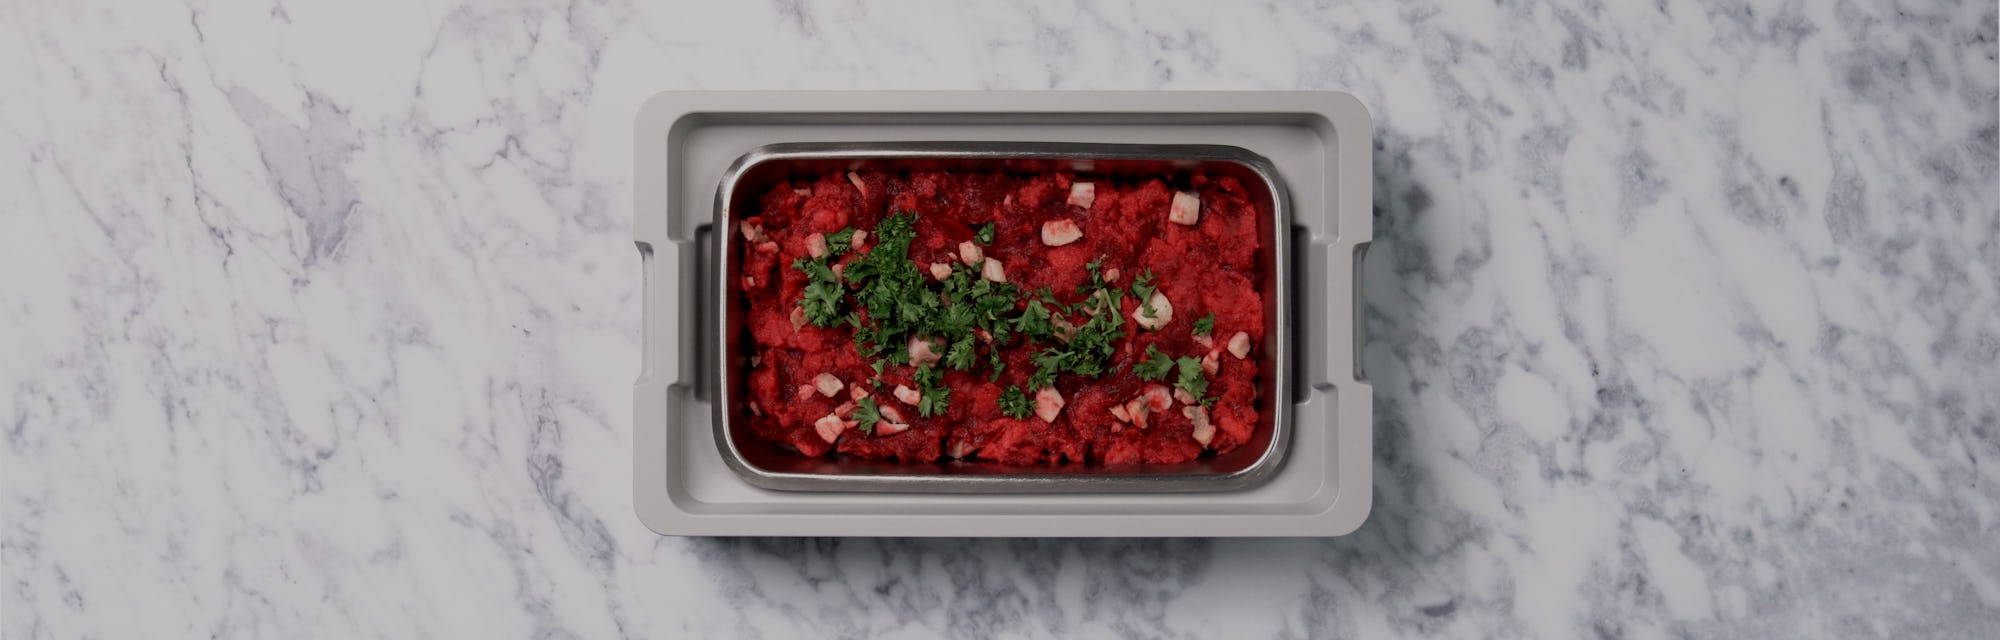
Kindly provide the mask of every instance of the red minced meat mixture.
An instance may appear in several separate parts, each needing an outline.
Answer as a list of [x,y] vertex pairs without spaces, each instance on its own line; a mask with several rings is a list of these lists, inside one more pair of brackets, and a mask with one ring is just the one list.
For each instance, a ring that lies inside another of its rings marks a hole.
[[[1265,328],[1257,213],[1244,186],[1232,178],[1190,174],[1145,180],[1053,173],[833,172],[776,186],[734,229],[741,253],[739,313],[747,313],[747,415],[756,434],[816,458],[836,452],[860,458],[925,462],[954,458],[1026,465],[1072,462],[1104,464],[1179,463],[1242,446],[1259,426],[1258,359]],[[897,256],[898,235],[909,243]]]

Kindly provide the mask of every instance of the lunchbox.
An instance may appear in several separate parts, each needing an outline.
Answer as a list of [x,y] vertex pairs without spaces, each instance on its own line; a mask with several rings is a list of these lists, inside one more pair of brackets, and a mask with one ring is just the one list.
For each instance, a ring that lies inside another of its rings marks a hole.
[[[1331,536],[1353,531],[1366,516],[1370,503],[1372,394],[1359,367],[1359,264],[1370,237],[1370,123],[1365,109],[1350,95],[1331,92],[666,92],[644,103],[636,119],[634,168],[634,231],[644,274],[642,369],[634,397],[634,503],[643,523],[670,535],[1045,536]],[[1081,463],[1026,468],[965,461],[914,464],[802,456],[748,435],[739,403],[742,360],[729,339],[741,325],[730,303],[735,264],[729,240],[732,220],[775,180],[807,171],[922,168],[1085,172],[1102,175],[1194,170],[1236,177],[1254,192],[1268,267],[1261,413],[1266,421],[1253,441],[1230,452],[1185,464],[1110,469]]]

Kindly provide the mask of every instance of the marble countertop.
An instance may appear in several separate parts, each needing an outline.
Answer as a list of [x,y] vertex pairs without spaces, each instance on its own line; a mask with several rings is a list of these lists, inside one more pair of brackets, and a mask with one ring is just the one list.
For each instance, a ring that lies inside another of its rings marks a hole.
[[[1097,637],[1353,637],[1980,636],[2000,627],[2000,213],[1993,3],[1426,2],[1329,7],[1004,2],[954,9],[927,4],[719,3],[712,7],[530,0],[510,3],[124,3],[115,8],[33,1],[0,7],[0,423],[5,427],[2,629],[7,637]],[[631,122],[641,99],[665,88],[1342,89],[1359,95],[1376,117],[1377,241],[1366,262],[1367,362],[1377,400],[1375,513],[1354,536],[1327,540],[843,540],[659,538],[638,523],[630,503],[630,398],[639,334],[638,260],[629,238]]]

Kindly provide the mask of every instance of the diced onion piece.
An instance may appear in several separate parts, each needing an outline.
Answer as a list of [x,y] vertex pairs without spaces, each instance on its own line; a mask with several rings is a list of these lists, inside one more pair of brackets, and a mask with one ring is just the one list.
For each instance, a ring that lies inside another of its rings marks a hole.
[[1172,395],[1175,400],[1185,405],[1190,405],[1195,404],[1197,400],[1192,394],[1185,390],[1177,387],[1173,390]]
[[761,253],[774,254],[778,253],[779,248],[776,242],[769,241],[764,241],[755,245],[755,249]]
[[910,425],[902,423],[885,421],[879,421],[874,428],[874,433],[879,436],[893,435],[907,430]]
[[[1163,292],[1155,290],[1145,303],[1134,309],[1131,316],[1141,327],[1151,330],[1157,330],[1165,326],[1171,321],[1173,313],[1172,305]],[[1153,313],[1150,317],[1146,313],[1149,307]]]
[[806,240],[807,250],[808,254],[815,258],[820,258],[826,256],[829,249],[828,244],[824,235],[816,232],[807,236]]
[[850,394],[850,399],[857,400],[870,396],[867,390],[862,384],[856,384],[849,387]]
[[1123,404],[1119,405],[1113,405],[1110,410],[1112,416],[1121,422],[1131,422],[1132,416]]
[[1192,340],[1196,343],[1205,348],[1210,348],[1214,347],[1214,341],[1211,335],[1194,335]]
[[1205,447],[1210,444],[1215,433],[1215,427],[1210,421],[1206,411],[1201,406],[1188,406],[1183,409],[1183,415],[1189,419],[1193,426],[1192,437]]
[[980,246],[971,241],[963,241],[958,246],[958,254],[962,263],[968,266],[979,266],[985,259],[983,251]]
[[952,270],[949,264],[943,263],[931,263],[928,268],[930,274],[937,280],[942,281],[948,279],[952,274]]
[[761,225],[744,222],[740,224],[740,230],[746,241],[755,243],[763,240],[764,236]]
[[1095,196],[1094,183],[1086,182],[1075,182],[1071,186],[1067,201],[1068,205],[1085,209],[1090,209],[1094,205]]
[[1083,234],[1082,230],[1074,221],[1066,219],[1045,221],[1041,228],[1041,240],[1043,244],[1053,247],[1068,245],[1082,238]]
[[905,385],[897,385],[893,391],[893,395],[899,400],[910,405],[918,405],[921,401],[922,397],[920,392]]
[[1172,398],[1171,394],[1166,386],[1156,384],[1147,386],[1142,397],[1145,401],[1146,406],[1155,411],[1162,411],[1172,407]]
[[1124,408],[1132,423],[1141,430],[1148,427],[1149,404],[1146,396],[1142,395],[1133,398],[1125,403]]
[[795,195],[803,196],[807,196],[811,194],[811,189],[807,188],[794,188],[793,191]]
[[881,416],[884,422],[903,424],[908,423],[898,409],[892,405],[882,405],[878,407],[878,412]]
[[1065,401],[1060,393],[1052,387],[1044,387],[1036,393],[1035,402],[1035,413],[1046,423],[1052,423],[1065,405]]
[[941,354],[934,351],[931,342],[922,338],[912,337],[908,343],[908,353],[911,366],[922,366],[935,363],[941,360]]
[[821,373],[814,378],[813,385],[823,397],[831,397],[840,391],[844,386],[843,382],[837,377],[829,373]]
[[1056,336],[1061,342],[1066,343],[1070,342],[1075,336],[1077,332],[1077,327],[1063,316],[1059,314],[1052,314],[1050,320]]
[[795,395],[797,400],[805,400],[811,398],[817,391],[813,385],[808,384],[798,385]]
[[795,306],[789,316],[790,322],[795,329],[800,329],[806,324],[807,320],[805,313],[802,306]]
[[847,179],[864,197],[868,195],[868,191],[867,187],[860,177],[854,172],[851,171],[847,173]]
[[999,260],[989,258],[984,261],[982,268],[982,277],[987,280],[997,283],[1007,283],[1007,278],[1004,267]]
[[1205,355],[1201,361],[1201,366],[1205,375],[1211,376],[1215,376],[1219,368],[1219,350],[1211,350]]
[[1196,194],[1189,192],[1177,192],[1173,197],[1168,217],[1170,222],[1188,226],[1193,226],[1198,223],[1200,216],[1200,201]]
[[853,232],[850,241],[850,247],[857,249],[863,246],[868,236],[868,231],[858,229]]
[[1242,359],[1246,358],[1250,350],[1251,346],[1249,337],[1246,332],[1238,332],[1230,338],[1227,347],[1228,351],[1237,358]]
[[829,414],[815,421],[814,427],[817,433],[824,441],[830,444],[835,442],[843,431],[848,427],[848,422],[842,419],[836,414]]
[[1116,283],[1119,279],[1121,273],[1119,269],[1115,267],[1107,269],[1104,273],[1104,278],[1107,283]]
[[753,416],[762,417],[764,414],[759,404],[753,401],[748,403],[747,409]]

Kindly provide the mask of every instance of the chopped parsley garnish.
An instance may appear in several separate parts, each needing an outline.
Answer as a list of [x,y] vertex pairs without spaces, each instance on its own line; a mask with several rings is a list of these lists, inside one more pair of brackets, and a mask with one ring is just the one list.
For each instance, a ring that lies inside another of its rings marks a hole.
[[850,248],[855,229],[849,227],[825,236],[829,249],[830,255],[837,256],[847,252]]
[[872,434],[874,427],[881,419],[878,405],[872,397],[863,397],[855,401],[856,407],[852,415],[853,419],[857,422],[857,428],[863,432]]
[[955,370],[965,371],[971,369],[977,362],[974,339],[969,333],[952,344],[943,359],[945,364]]
[[810,259],[800,258],[794,260],[793,267],[805,273],[808,278],[801,304],[806,319],[816,326],[829,327],[843,320],[840,308],[846,292],[838,276],[834,274],[824,259]]
[[1048,348],[1034,354],[1031,359],[1036,368],[1035,372],[1031,374],[1027,382],[1029,388],[1038,390],[1044,388],[1052,387],[1058,374],[1064,366],[1066,360],[1064,351],[1056,348]]
[[1023,419],[1034,413],[1033,403],[1018,386],[1010,386],[999,396],[999,406],[1003,414],[1015,419]]
[[1148,318],[1155,317],[1156,310],[1151,304],[1150,298],[1157,288],[1154,283],[1151,271],[1147,269],[1133,279],[1132,293],[1140,304],[1141,313]]
[[949,407],[951,390],[942,384],[943,372],[930,366],[926,365],[917,367],[914,377],[922,397],[918,405],[919,413],[925,417],[930,417],[943,414]]
[[1188,355],[1177,359],[1178,377],[1175,386],[1196,398],[1200,398],[1204,396],[1209,383],[1202,372],[1200,359]]
[[995,239],[996,225],[995,223],[990,222],[979,227],[976,231],[974,237],[975,241],[981,245],[991,245]]
[[1152,381],[1160,380],[1165,377],[1174,364],[1174,360],[1158,349],[1156,345],[1148,345],[1146,353],[1147,359],[1134,366],[1134,373],[1143,380]]
[[1196,320],[1193,324],[1192,335],[1202,336],[1211,335],[1214,328],[1215,317],[1213,311],[1203,318]]

